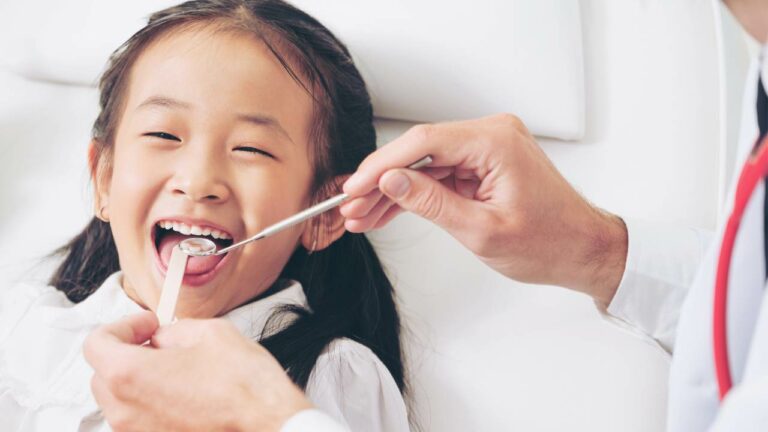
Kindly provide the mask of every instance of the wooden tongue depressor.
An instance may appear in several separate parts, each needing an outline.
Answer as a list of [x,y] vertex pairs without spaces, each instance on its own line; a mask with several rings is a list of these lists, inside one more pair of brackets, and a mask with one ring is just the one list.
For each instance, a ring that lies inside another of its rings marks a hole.
[[188,258],[188,255],[182,251],[178,245],[173,248],[160,298],[156,312],[160,326],[168,325],[174,320],[176,305],[183,279]]

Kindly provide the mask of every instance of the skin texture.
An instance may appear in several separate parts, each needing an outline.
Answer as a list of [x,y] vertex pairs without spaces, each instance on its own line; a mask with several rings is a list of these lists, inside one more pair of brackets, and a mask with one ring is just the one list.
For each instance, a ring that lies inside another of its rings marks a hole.
[[[116,134],[113,160],[107,175],[97,175],[97,207],[105,205],[119,254],[125,292],[135,301],[146,308],[155,310],[165,276],[155,262],[155,245],[150,236],[157,220],[179,216],[204,219],[224,227],[237,241],[252,235],[269,225],[310,205],[309,189],[312,172],[309,137],[313,109],[311,97],[288,74],[263,43],[247,35],[199,27],[170,33],[151,44],[139,57],[132,69],[123,112]],[[177,317],[209,318],[219,316],[261,294],[274,282],[292,253],[302,242],[308,249],[314,244],[314,230],[307,223],[230,253],[224,266],[214,280],[202,286],[182,288],[177,309]],[[331,236],[319,239],[314,249],[322,249],[344,233],[339,214]],[[273,158],[258,152],[267,151]]]
[[[383,226],[403,210],[411,211],[441,226],[496,271],[516,280],[565,286],[589,294],[604,305],[610,301],[620,281],[626,257],[627,243],[626,229],[619,218],[593,207],[570,186],[539,147],[522,122],[512,115],[499,115],[480,119],[450,123],[417,126],[368,157],[343,187],[353,198],[341,207],[349,231],[360,232]],[[425,172],[419,172],[399,168],[428,154],[435,160]]]

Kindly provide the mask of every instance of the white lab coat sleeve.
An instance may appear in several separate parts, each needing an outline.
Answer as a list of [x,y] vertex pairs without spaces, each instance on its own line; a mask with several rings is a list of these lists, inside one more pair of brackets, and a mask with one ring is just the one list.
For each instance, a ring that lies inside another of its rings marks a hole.
[[764,375],[760,377],[744,381],[729,392],[718,412],[714,425],[710,428],[710,432],[762,432],[768,430],[768,382],[768,376]]
[[349,432],[349,429],[337,422],[329,415],[317,409],[308,409],[300,412],[291,417],[283,426],[280,432]]
[[403,398],[396,383],[386,367],[370,349],[359,343],[346,339],[338,339],[331,343],[327,349],[320,355],[310,376],[306,389],[307,396],[314,405],[349,430],[355,432],[409,432],[408,412]]
[[671,227],[637,220],[625,219],[628,233],[628,250],[624,274],[614,297],[607,308],[597,307],[602,316],[614,324],[656,345],[671,354],[674,348],[677,324],[684,299],[711,240],[712,234],[706,231],[692,228]]

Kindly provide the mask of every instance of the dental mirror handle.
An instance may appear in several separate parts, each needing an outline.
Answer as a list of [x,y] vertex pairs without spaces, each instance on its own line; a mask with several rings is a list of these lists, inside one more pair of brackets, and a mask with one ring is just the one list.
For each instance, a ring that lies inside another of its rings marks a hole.
[[[218,255],[223,254],[240,247],[246,244],[272,235],[302,222],[336,207],[341,204],[349,198],[348,194],[342,193],[326,200],[300,212],[293,215],[266,228],[252,237],[239,242],[217,251],[212,255]],[[433,160],[429,155],[408,166],[409,169],[419,169],[430,164]]]

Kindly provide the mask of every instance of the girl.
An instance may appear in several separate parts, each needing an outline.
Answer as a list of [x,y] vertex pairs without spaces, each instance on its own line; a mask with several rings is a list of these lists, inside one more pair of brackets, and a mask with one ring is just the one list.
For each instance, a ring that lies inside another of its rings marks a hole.
[[[244,239],[277,220],[338,192],[340,183],[375,147],[372,108],[366,87],[345,46],[315,19],[279,0],[195,0],[155,13],[144,27],[114,53],[100,82],[100,113],[95,121],[89,157],[94,182],[96,218],[60,252],[64,259],[50,281],[51,287],[30,287],[0,304],[0,417],[3,431],[91,431],[108,429],[89,391],[91,371],[80,351],[85,336],[97,326],[143,308],[155,310],[172,248],[187,236],[208,236],[221,246]],[[314,403],[357,431],[408,430],[398,316],[390,283],[366,236],[345,232],[341,215],[336,212],[220,257],[190,258],[176,312],[178,318],[226,317],[244,333],[269,349]]]

